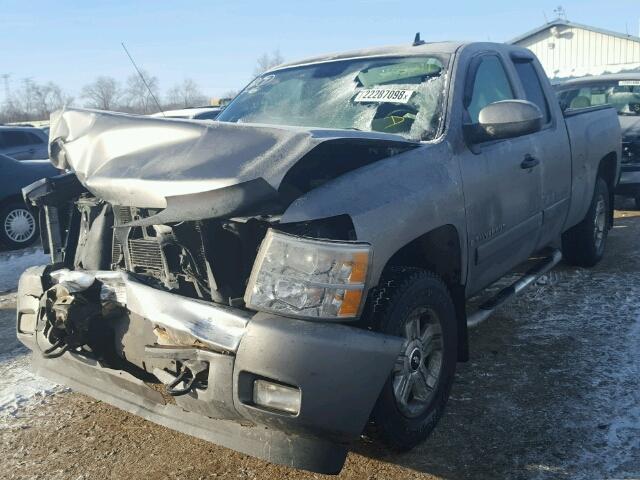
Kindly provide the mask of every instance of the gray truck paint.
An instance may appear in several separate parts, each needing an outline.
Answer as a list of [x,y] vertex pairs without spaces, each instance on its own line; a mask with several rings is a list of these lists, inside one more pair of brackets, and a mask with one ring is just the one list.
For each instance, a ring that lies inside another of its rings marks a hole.
[[[207,214],[195,208],[195,198],[223,198],[227,189],[245,185],[232,193],[235,199],[215,215],[237,211],[250,196],[246,187],[259,180],[265,196],[278,191],[288,172],[315,149],[330,142],[382,142],[391,146],[389,155],[351,168],[283,205],[281,215],[269,219],[275,227],[348,215],[353,224],[358,241],[370,242],[374,252],[369,287],[377,284],[386,265],[407,245],[434,232],[447,231],[446,245],[431,244],[441,262],[454,262],[450,288],[462,290],[462,301],[518,265],[538,249],[557,242],[561,233],[582,220],[591,200],[596,178],[604,158],[613,158],[613,178],[619,178],[620,129],[612,109],[596,109],[564,117],[538,62],[529,51],[516,47],[486,43],[447,43],[385,48],[316,58],[295,65],[348,58],[452,53],[447,74],[445,115],[440,136],[429,142],[409,142],[398,135],[258,125],[203,124],[176,120],[159,120],[85,110],[65,110],[54,119],[51,133],[53,162],[73,169],[88,191],[113,204],[165,208],[175,214],[183,204],[185,220]],[[344,325],[299,320],[253,312],[235,352],[221,350],[216,342],[208,343],[214,351],[202,354],[211,362],[209,389],[176,398],[176,403],[191,414],[162,403],[161,396],[124,371],[113,371],[68,352],[59,359],[35,362],[42,372],[106,401],[160,423],[269,460],[322,472],[336,472],[343,462],[347,444],[358,437],[402,344],[401,339]],[[538,133],[469,146],[464,134],[464,95],[475,61],[486,54],[500,57],[518,100],[526,98],[511,59],[528,57],[536,67],[550,110],[550,120]],[[296,417],[253,408],[243,397],[247,395],[246,384],[256,375],[301,387],[303,407]],[[35,350],[34,330],[40,297],[51,281],[48,271],[34,269],[22,275],[18,296],[18,335],[25,344]],[[164,376],[153,364],[159,351],[144,348],[154,322],[131,311],[122,333],[123,350],[132,363]],[[161,312],[174,295],[164,293],[154,297]],[[521,166],[528,155],[541,161],[531,168]],[[144,316],[157,317],[158,313],[137,308]],[[182,345],[174,354],[191,356]]]

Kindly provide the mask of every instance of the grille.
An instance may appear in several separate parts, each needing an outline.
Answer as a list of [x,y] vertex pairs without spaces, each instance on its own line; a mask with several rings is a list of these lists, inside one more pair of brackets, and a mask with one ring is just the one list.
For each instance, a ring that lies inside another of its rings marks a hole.
[[131,261],[131,268],[140,267],[150,269],[163,271],[164,269],[161,248],[157,241],[145,239],[129,239],[129,253]]
[[112,256],[112,265],[117,265],[120,261],[120,260],[122,253],[122,246],[114,233],[113,237]]
[[118,220],[117,224],[122,225],[132,221],[131,207],[126,207],[114,205],[113,206],[114,215]]

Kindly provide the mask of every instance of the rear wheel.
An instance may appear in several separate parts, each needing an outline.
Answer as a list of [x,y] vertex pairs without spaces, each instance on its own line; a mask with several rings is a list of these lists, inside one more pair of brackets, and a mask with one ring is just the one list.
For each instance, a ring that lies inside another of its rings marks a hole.
[[404,338],[404,343],[394,368],[385,384],[372,413],[372,433],[391,447],[398,450],[408,450],[426,439],[436,425],[444,410],[450,391],[455,372],[457,331],[454,305],[446,285],[433,273],[425,270],[410,268],[401,268],[394,271],[383,280],[371,303],[370,318],[377,330]]
[[0,243],[10,248],[22,248],[31,244],[36,240],[37,234],[37,223],[34,216],[24,203],[17,202],[13,202],[0,208]]
[[610,224],[610,198],[608,184],[601,178],[597,178],[594,194],[588,212],[583,220],[562,235],[562,245],[563,255],[566,261],[571,264],[584,267],[591,267],[598,263],[603,257]]

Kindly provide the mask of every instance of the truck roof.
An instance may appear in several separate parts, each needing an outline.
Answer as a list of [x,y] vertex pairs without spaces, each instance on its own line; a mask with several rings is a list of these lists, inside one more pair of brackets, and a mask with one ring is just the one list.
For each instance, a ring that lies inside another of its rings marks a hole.
[[488,42],[442,41],[444,42],[427,42],[417,45],[413,45],[410,41],[405,44],[377,47],[322,55],[285,63],[277,66],[269,71],[274,71],[285,68],[332,61],[349,59],[369,57],[424,55],[443,54],[452,54],[462,47],[469,46],[483,47],[489,49],[501,51],[519,51],[526,52],[533,56],[530,51],[522,47],[502,43]]
[[460,42],[449,41],[445,42],[440,42],[426,43],[414,46],[410,41],[405,44],[362,49],[317,56],[286,63],[276,66],[273,70],[277,70],[290,67],[316,63],[355,58],[382,56],[425,55],[426,54],[449,54],[454,52],[466,42]]

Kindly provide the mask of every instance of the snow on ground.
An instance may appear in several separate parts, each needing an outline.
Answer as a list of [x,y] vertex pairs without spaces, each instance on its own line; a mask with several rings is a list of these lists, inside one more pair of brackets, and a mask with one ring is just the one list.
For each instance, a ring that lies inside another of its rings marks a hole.
[[40,249],[30,249],[25,251],[0,253],[0,426],[7,415],[14,415],[20,407],[28,403],[34,403],[44,396],[62,389],[54,384],[31,373],[29,367],[28,349],[18,342],[15,332],[15,304],[16,296],[15,292],[20,274],[28,267],[48,263],[48,256],[44,255]]
[[36,265],[48,264],[50,260],[48,255],[45,255],[41,249],[32,248],[24,250],[7,252],[0,253],[0,293],[17,289],[18,281],[21,274],[26,268]]
[[587,270],[562,271],[552,284],[531,290],[518,301],[521,307],[534,301],[541,321],[520,325],[518,337],[521,342],[552,346],[560,339],[572,339],[573,347],[564,361],[557,365],[558,372],[564,370],[572,379],[572,385],[563,385],[560,381],[557,388],[566,390],[566,398],[555,406],[560,430],[574,432],[579,441],[566,447],[566,460],[557,462],[558,452],[548,452],[549,462],[540,462],[541,458],[528,458],[530,472],[540,478],[559,477],[577,479],[608,478],[629,478],[629,472],[640,472],[640,347],[640,271],[593,273]]

